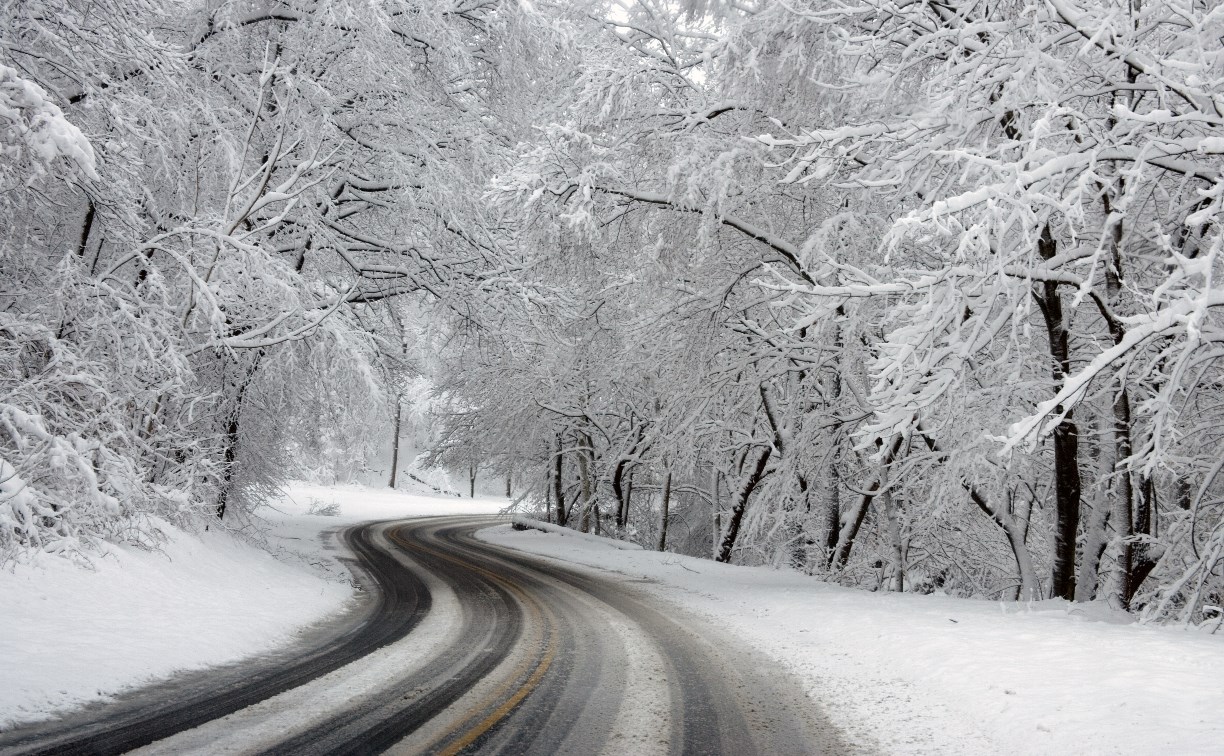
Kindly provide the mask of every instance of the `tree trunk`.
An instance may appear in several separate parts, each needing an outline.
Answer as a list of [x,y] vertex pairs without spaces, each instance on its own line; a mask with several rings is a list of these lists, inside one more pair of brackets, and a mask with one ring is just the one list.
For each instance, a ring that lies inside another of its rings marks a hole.
[[[1073,412],[1059,404],[1053,411],[1053,415],[1063,415],[1053,432],[1054,470],[1056,498],[1056,519],[1051,590],[1052,596],[1074,601],[1075,595],[1076,540],[1078,534],[1081,482],[1078,461],[1078,430],[1073,420]],[[1069,335],[1057,282],[1046,281],[1041,284],[1043,293],[1037,297],[1046,325],[1053,365],[1054,392],[1060,391],[1071,371],[1069,349]],[[1039,255],[1045,260],[1052,260],[1057,252],[1057,244],[1047,223],[1038,244]]]
[[834,570],[841,570],[846,566],[856,538],[875,495],[882,487],[886,479],[886,471],[895,459],[903,440],[902,436],[898,434],[882,460],[881,471],[853,509],[846,513],[845,521],[841,525],[837,543],[830,555],[829,567]]
[[231,493],[234,477],[239,441],[241,415],[245,398],[245,393],[253,379],[264,354],[261,348],[256,353],[251,364],[244,373],[238,384],[235,400],[226,426],[224,455],[223,453],[224,469],[216,509],[218,519],[224,518]]
[[553,468],[552,464],[546,464],[545,469],[545,512],[546,522],[550,523],[554,523],[553,493],[552,472]]
[[394,426],[393,452],[389,483],[389,487],[396,488],[397,482],[401,437],[402,409],[402,403],[397,396]]
[[[1108,533],[1112,501],[1107,493],[1099,494],[1091,499],[1091,505],[1084,528],[1077,583],[1075,591],[1077,603],[1091,601],[1096,597],[1101,582],[1099,573],[1101,559],[1110,541]],[[1113,449],[1104,440],[1095,427],[1089,425],[1087,437],[1101,440],[1089,446],[1088,461],[1095,469],[1096,479],[1109,480],[1117,467]]]
[[512,498],[512,474],[507,472],[505,480],[505,495],[508,499]]
[[745,480],[733,504],[728,522],[720,546],[716,561],[729,563],[747,504],[752,493],[765,476],[767,464],[773,452],[773,446],[766,446],[761,453],[752,471]]
[[[824,492],[823,513],[824,546],[827,564],[831,565],[838,544],[841,518],[840,503],[840,466],[841,452],[839,435],[833,436],[834,449],[830,459],[826,487]],[[837,355],[835,368],[828,380],[828,393],[830,406],[835,406],[842,392],[841,355],[844,346],[840,319],[845,317],[844,307],[840,306],[836,309],[838,318],[834,341],[834,345]]]
[[903,592],[905,584],[905,559],[898,513],[890,491],[885,491],[881,496],[887,521],[889,540],[893,570],[889,590],[893,592]]
[[477,474],[476,466],[473,464],[469,464],[469,497],[474,499]]
[[666,551],[669,520],[669,509],[671,492],[672,474],[669,468],[666,474],[663,488],[662,497],[660,527],[660,533],[658,543],[658,551]]
[[563,485],[563,449],[561,437],[557,435],[553,455],[553,474],[552,479],[554,503],[556,508],[556,521],[558,525],[565,526],[567,521]]
[[627,517],[627,498],[624,488],[624,476],[629,460],[621,459],[616,465],[614,469],[611,484],[617,504],[616,521],[615,521],[618,532],[625,528]]
[[633,486],[633,471],[631,469],[624,483],[624,494],[625,518],[624,516],[625,527],[627,527],[631,510]]
[[1098,501],[1091,509],[1085,529],[1085,535],[1075,596],[1077,602],[1092,601],[1096,596],[1099,580],[1100,561],[1108,544],[1107,530],[1110,518],[1110,508],[1104,501]]
[[95,219],[96,213],[96,208],[92,199],[89,199],[80,235],[76,254],[78,258],[83,259],[87,250],[90,236]]
[[830,463],[827,485],[824,498],[823,522],[824,538],[824,548],[826,556],[826,564],[832,564],[833,556],[836,551],[840,534],[841,511],[840,506],[840,474],[836,459]]
[[592,464],[594,460],[587,456],[591,453],[591,442],[583,433],[579,438],[581,446],[578,450],[578,459],[582,496],[582,506],[579,530],[584,533],[590,533],[592,508],[594,504],[594,492]]

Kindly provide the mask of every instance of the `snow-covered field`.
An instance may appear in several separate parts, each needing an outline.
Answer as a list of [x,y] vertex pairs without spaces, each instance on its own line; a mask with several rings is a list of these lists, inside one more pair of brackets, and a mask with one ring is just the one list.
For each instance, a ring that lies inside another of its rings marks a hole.
[[[231,662],[287,644],[301,628],[342,610],[353,595],[348,572],[330,556],[331,531],[364,520],[444,514],[493,513],[505,505],[505,500],[448,498],[358,487],[330,487],[296,484],[287,489],[285,498],[258,512],[271,526],[266,550],[222,532],[188,533],[165,526],[165,541],[155,550],[112,546],[106,555],[92,557],[94,570],[80,569],[61,558],[45,557],[0,570],[0,728],[43,718],[182,671]],[[336,503],[338,515],[325,516],[306,514],[311,507]]]
[[1025,605],[969,601],[942,596],[875,594],[831,586],[795,573],[733,566],[657,552],[618,549],[590,540],[534,531],[512,531],[508,525],[481,531],[481,537],[494,543],[648,581],[647,589],[699,615],[709,617],[791,669],[847,737],[868,753],[1050,754],[1224,754],[1224,635],[1136,625],[1098,608],[1051,601]]

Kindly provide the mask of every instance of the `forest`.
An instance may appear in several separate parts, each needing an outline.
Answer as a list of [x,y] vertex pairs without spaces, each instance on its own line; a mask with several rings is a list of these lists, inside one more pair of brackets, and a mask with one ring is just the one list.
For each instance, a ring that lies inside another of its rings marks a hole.
[[1003,600],[1102,601],[1151,621],[1196,624],[1221,618],[1224,590],[1224,7],[1199,0],[0,0],[0,564],[37,550],[84,562],[101,541],[155,544],[159,527],[258,529],[257,507],[285,481],[319,471],[357,471],[415,421],[429,427],[418,464],[498,481],[518,507],[559,525],[725,562],[793,569],[846,586]]

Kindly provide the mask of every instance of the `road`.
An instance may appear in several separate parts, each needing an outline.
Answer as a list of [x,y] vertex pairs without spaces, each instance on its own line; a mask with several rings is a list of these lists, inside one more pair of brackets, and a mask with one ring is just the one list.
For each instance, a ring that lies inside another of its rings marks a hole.
[[273,657],[183,677],[62,720],[0,735],[0,752],[16,754],[198,753],[325,754],[417,753],[586,754],[790,754],[846,752],[844,744],[795,681],[754,650],[744,648],[711,624],[653,598],[632,580],[583,571],[476,540],[474,531],[491,523],[487,519],[451,517],[370,524],[343,533],[366,596],[354,610]]

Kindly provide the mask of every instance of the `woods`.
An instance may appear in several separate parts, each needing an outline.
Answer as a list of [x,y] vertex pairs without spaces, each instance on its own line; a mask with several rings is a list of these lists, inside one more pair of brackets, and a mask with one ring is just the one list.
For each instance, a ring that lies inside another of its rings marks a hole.
[[437,465],[510,477],[512,496],[558,524],[731,563],[784,566],[851,586],[1004,599],[1102,600],[1150,619],[1197,623],[1217,616],[1224,597],[1224,450],[1221,211],[1224,200],[1224,15],[1198,0],[938,0],[631,2],[266,2],[193,4],[8,0],[0,49],[0,286],[0,550],[82,550],[91,538],[145,538],[157,524],[240,520],[280,479],[321,465],[356,467],[399,426],[405,381],[423,375],[434,388]]

